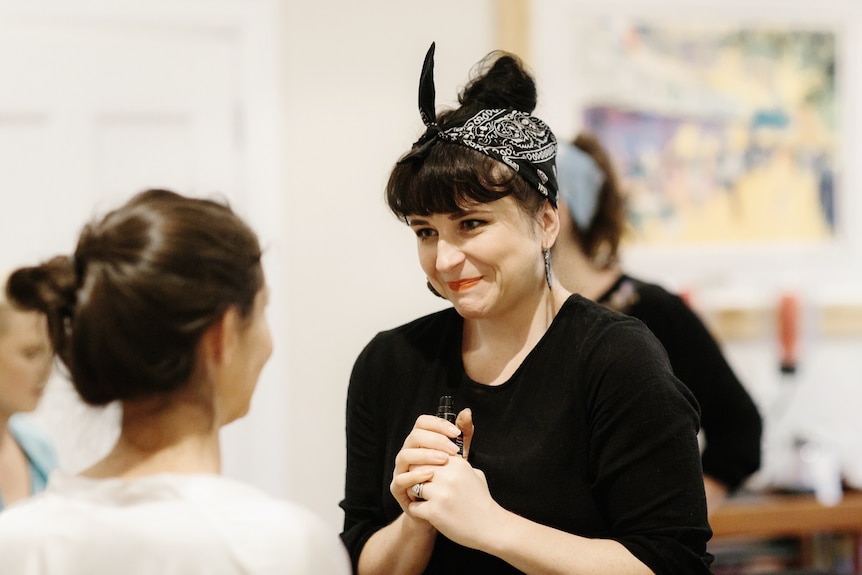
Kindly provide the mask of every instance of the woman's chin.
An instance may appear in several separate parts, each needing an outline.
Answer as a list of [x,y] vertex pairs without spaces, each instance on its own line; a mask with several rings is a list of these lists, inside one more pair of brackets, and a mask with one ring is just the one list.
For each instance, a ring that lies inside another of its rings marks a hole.
[[460,300],[452,303],[458,313],[465,319],[483,319],[487,314],[487,307],[476,301],[468,301]]

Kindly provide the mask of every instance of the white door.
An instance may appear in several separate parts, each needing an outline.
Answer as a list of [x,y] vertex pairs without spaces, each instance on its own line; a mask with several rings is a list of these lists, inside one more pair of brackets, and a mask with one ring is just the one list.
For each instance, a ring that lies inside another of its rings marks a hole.
[[[260,70],[260,58],[273,60],[276,55],[249,38],[260,36],[261,10],[270,10],[270,22],[275,21],[272,2],[186,2],[181,12],[168,2],[101,2],[66,0],[30,8],[27,2],[0,3],[0,271],[72,250],[81,226],[144,188],[163,187],[195,195],[224,197],[257,228],[269,225],[254,219],[265,212],[267,190],[257,188],[252,198],[248,186],[262,180],[268,167],[246,160],[246,152],[261,140],[273,141],[260,131],[249,133],[253,100],[265,101],[270,95],[256,95],[255,70]],[[74,472],[92,462],[111,445],[116,431],[116,410],[95,413],[78,403],[69,385],[59,377],[53,379],[36,417],[53,434],[64,467]],[[226,473],[254,481],[252,474],[261,471],[246,447],[256,426],[246,425],[226,434]],[[279,430],[278,421],[264,423],[261,427]],[[261,385],[261,394],[278,387]]]

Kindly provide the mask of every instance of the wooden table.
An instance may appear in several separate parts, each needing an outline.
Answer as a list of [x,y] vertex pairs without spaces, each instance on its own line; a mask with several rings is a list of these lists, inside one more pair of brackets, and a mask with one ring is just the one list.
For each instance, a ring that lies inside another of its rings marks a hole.
[[862,491],[851,491],[845,493],[841,503],[829,507],[819,504],[812,495],[758,494],[754,495],[746,494],[730,498],[710,518],[714,540],[732,537],[762,538],[781,537],[794,537],[805,538],[818,533],[849,533],[855,535],[854,572],[862,575]]

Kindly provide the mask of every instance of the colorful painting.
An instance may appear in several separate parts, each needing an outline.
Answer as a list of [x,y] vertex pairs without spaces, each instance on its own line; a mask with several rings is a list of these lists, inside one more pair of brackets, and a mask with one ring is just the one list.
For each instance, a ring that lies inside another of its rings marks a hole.
[[581,56],[584,104],[583,127],[604,142],[614,160],[627,195],[632,243],[652,245],[742,242],[812,242],[832,239],[836,233],[838,135],[836,131],[836,34],[829,31],[654,24],[611,20],[584,28],[584,46],[590,46]]

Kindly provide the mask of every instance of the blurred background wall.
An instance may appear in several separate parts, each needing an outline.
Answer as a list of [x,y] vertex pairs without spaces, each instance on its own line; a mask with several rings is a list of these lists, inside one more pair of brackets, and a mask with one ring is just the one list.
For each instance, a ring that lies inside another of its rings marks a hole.
[[[573,54],[582,49],[568,23],[592,11],[650,14],[728,11],[741,17],[767,18],[780,9],[808,17],[813,9],[803,1],[717,2],[706,0],[532,0],[440,0],[433,5],[379,0],[348,2],[341,0],[63,0],[35,2],[0,0],[0,264],[5,268],[70,250],[82,223],[144,187],[163,186],[194,194],[225,196],[259,230],[266,248],[276,351],[261,380],[249,417],[225,429],[225,472],[309,505],[337,529],[344,470],[344,399],[352,362],[374,333],[443,307],[425,288],[411,233],[388,213],[381,193],[390,167],[422,131],[416,105],[418,75],[427,45],[436,40],[437,107],[452,105],[473,64],[493,48],[509,48],[522,54],[538,75],[541,116],[565,139],[579,128],[578,83],[590,80],[571,76]],[[825,250],[810,245],[759,251],[712,248],[627,251],[626,262],[631,271],[687,292],[724,338],[732,362],[765,411],[788,389],[777,368],[776,301],[787,290],[799,295],[811,312],[793,392],[816,409],[812,426],[836,412],[838,425],[817,427],[845,454],[858,449],[859,430],[849,420],[862,404],[858,333],[853,321],[842,334],[818,329],[823,302],[852,316],[862,299],[859,260],[859,204],[848,191],[859,183],[852,160],[857,119],[853,106],[845,106],[844,220],[841,239]],[[93,412],[76,403],[67,382],[56,376],[36,417],[57,439],[62,463],[70,469],[83,468],[111,444],[117,411]],[[854,3],[831,0],[817,3],[818,16],[842,27],[847,80],[842,97],[857,95],[861,12]],[[860,462],[846,454],[846,472],[862,483]]]

